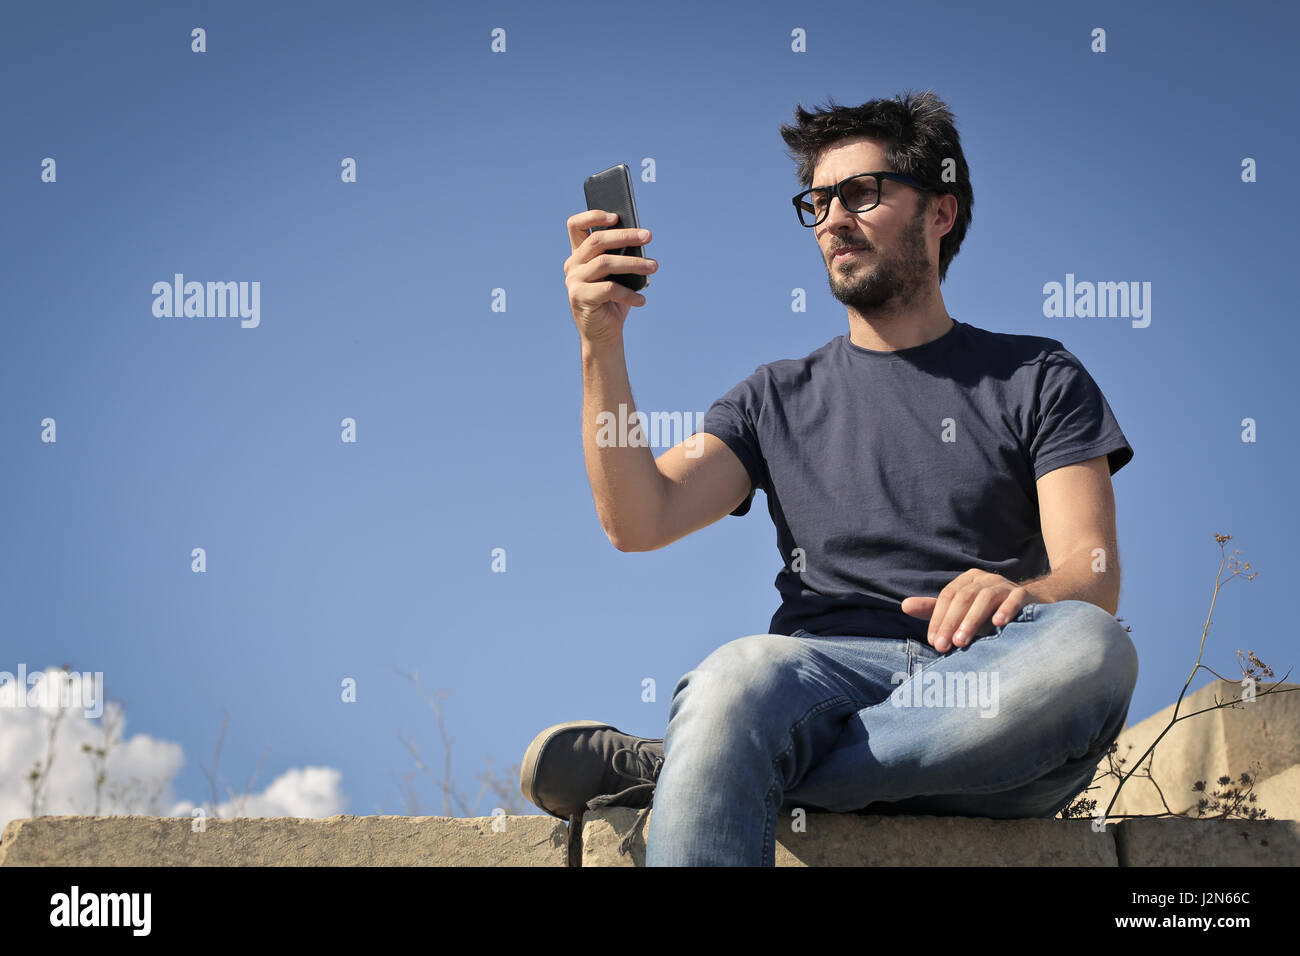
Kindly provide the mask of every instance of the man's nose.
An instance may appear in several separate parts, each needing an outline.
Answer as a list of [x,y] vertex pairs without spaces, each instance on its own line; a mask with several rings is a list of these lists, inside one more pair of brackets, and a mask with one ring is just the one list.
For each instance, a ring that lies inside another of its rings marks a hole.
[[848,210],[839,196],[831,196],[828,211],[823,223],[828,226],[833,226],[837,224],[851,224],[855,222],[858,213]]
[[829,206],[826,218],[827,222],[852,216],[855,214],[848,211],[838,196],[832,196],[829,202]]

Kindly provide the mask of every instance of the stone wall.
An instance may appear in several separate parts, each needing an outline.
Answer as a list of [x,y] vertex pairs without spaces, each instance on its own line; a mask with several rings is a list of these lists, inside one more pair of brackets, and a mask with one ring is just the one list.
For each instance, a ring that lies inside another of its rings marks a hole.
[[[378,816],[337,816],[323,819],[269,818],[207,820],[204,832],[194,832],[190,819],[134,816],[50,816],[11,821],[0,840],[0,866],[591,866],[644,866],[646,816],[626,855],[618,854],[618,843],[635,821],[636,811],[624,807],[589,812],[574,829],[556,818],[534,815],[469,818]],[[1300,866],[1300,821],[1197,821],[1181,819],[1130,820],[1096,829],[1089,820],[998,820],[951,817],[809,813],[795,829],[793,817],[783,816],[777,838],[776,866],[1256,866]]]

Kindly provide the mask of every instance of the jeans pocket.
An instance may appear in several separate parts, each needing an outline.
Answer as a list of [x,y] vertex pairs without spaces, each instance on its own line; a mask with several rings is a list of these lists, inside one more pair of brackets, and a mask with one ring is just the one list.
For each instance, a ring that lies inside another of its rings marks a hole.
[[909,678],[920,672],[926,666],[938,660],[942,659],[944,655],[940,653],[922,639],[907,640],[908,657],[907,662],[907,674]]

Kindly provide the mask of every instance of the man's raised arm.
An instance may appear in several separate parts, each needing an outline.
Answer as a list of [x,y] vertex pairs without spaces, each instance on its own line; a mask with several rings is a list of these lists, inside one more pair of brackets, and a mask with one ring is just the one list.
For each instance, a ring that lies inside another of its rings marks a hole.
[[570,216],[567,224],[573,253],[564,265],[571,309],[580,337],[583,381],[582,436],[585,460],[599,521],[610,540],[620,551],[646,551],[658,549],[727,515],[749,494],[751,481],[741,461],[719,438],[701,432],[664,453],[657,462],[648,446],[598,442],[601,412],[626,415],[630,421],[635,413],[623,345],[622,328],[631,306],[644,304],[645,297],[606,277],[613,274],[654,272],[658,264],[650,259],[609,254],[606,250],[647,243],[650,234],[614,228],[588,232],[592,227],[613,221],[600,209]]

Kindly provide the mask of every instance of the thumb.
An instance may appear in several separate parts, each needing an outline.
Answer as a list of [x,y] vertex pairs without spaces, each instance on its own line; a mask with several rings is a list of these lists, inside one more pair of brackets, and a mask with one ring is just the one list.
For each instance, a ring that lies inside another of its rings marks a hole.
[[929,620],[937,603],[937,598],[927,597],[909,597],[902,601],[900,607],[903,612],[912,616]]

